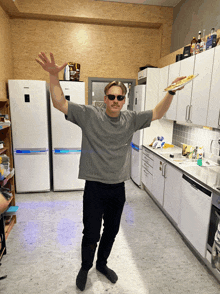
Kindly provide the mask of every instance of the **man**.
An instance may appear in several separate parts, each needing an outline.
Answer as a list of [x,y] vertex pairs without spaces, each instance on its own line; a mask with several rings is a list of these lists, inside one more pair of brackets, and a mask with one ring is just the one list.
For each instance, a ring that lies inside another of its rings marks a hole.
[[[121,111],[125,102],[126,88],[123,83],[114,81],[105,87],[105,92],[104,101],[106,105],[106,109],[87,105],[79,105],[66,100],[59,83],[58,74],[66,65],[66,63],[60,67],[55,64],[54,56],[50,52],[51,62],[44,53],[42,52],[38,55],[41,60],[35,59],[50,75],[50,90],[52,98],[53,106],[65,114],[68,120],[82,128],[82,149],[80,161],[79,179],[86,179],[83,200],[83,222],[84,226],[81,250],[82,256],[82,261],[81,268],[76,279],[76,285],[82,292],[85,288],[88,272],[92,266],[96,248],[100,237],[100,231],[103,217],[104,223],[104,230],[99,244],[98,257],[96,264],[96,269],[106,276],[112,283],[116,282],[118,278],[115,272],[107,267],[107,260],[109,256],[116,236],[119,230],[121,216],[125,201],[125,192],[124,181],[130,179],[130,145],[134,132],[140,129],[150,126],[151,121],[162,118],[172,102],[174,92],[167,93],[165,97],[154,109],[137,113],[133,111]],[[175,79],[175,83],[185,77]]]

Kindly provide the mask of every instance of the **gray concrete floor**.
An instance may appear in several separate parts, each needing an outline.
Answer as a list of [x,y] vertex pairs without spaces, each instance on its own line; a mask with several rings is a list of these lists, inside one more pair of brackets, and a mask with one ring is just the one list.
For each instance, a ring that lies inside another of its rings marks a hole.
[[[204,265],[198,260],[184,242],[179,234],[146,192],[139,189],[131,180],[126,182],[126,194],[127,198],[122,217],[120,231],[116,239],[108,264],[117,273],[119,278],[116,284],[112,284],[93,267],[89,272],[86,288],[83,293],[89,294],[95,293],[100,294],[108,293],[113,294],[162,294],[179,293],[220,294],[220,284],[208,271]],[[16,203],[19,207],[17,215],[17,223],[11,232],[7,241],[7,254],[3,257],[0,269],[0,276],[7,274],[9,276],[4,280],[0,281],[0,293],[9,294],[47,294],[82,293],[75,285],[76,276],[80,268],[81,258],[80,248],[82,235],[82,200],[83,190],[74,192],[57,192],[26,194],[16,194]]]

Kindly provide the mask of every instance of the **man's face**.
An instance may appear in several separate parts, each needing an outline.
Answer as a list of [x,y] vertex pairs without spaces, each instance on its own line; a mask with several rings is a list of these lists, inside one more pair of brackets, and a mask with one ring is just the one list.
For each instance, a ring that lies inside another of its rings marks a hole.
[[119,115],[122,108],[125,103],[125,97],[122,101],[118,101],[117,98],[118,95],[124,95],[121,88],[118,86],[113,86],[108,90],[107,95],[112,94],[110,95],[114,95],[117,97],[113,100],[111,100],[106,96],[104,96],[104,101],[106,104],[106,112],[109,116],[114,117],[120,116]]

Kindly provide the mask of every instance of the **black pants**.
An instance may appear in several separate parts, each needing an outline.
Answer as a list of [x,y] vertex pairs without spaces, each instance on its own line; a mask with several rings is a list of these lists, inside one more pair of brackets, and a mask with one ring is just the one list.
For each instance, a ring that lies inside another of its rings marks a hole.
[[109,256],[116,236],[119,230],[120,222],[121,217],[125,201],[125,191],[124,182],[117,184],[105,184],[98,182],[90,181],[86,181],[83,199],[83,223],[84,225],[81,251],[82,257],[82,269],[89,270],[92,266],[96,248],[99,240],[102,221],[102,217],[104,221],[104,230],[99,244],[97,264],[103,266],[107,264],[107,260]]

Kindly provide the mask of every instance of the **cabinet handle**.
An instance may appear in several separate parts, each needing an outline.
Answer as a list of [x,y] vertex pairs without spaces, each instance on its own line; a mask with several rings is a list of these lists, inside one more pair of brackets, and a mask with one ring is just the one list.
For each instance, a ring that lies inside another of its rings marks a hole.
[[163,175],[165,179],[166,177],[166,168],[167,164],[164,164],[163,167]]
[[192,105],[190,105],[189,108],[189,114],[188,119],[192,124],[191,117],[191,113]]
[[220,126],[220,109],[219,111],[219,115],[218,122],[218,126]]
[[198,190],[198,188],[192,184],[191,183],[191,187],[195,189],[196,190]]
[[165,179],[166,178],[165,174],[166,166],[168,164],[163,163],[162,170],[162,175]]
[[185,120],[188,121],[188,111],[187,110],[189,109],[189,105],[187,105],[186,108]]

